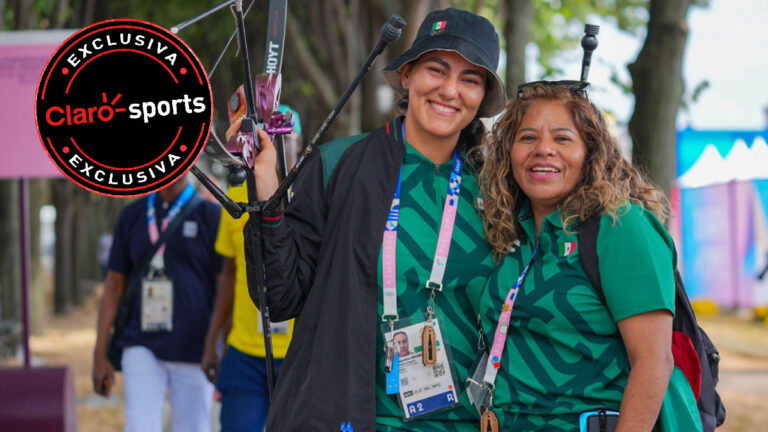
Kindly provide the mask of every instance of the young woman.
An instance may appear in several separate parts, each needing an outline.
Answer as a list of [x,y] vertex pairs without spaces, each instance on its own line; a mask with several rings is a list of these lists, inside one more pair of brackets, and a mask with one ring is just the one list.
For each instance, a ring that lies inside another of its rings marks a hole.
[[[600,409],[619,411],[617,431],[650,431],[655,426],[662,402],[694,408],[675,412],[675,430],[701,430],[695,399],[682,372],[673,365],[671,347],[675,292],[674,273],[676,258],[673,242],[661,223],[667,212],[667,199],[624,159],[600,111],[589,102],[585,92],[552,83],[524,86],[495,127],[481,174],[485,203],[486,235],[502,265],[490,279],[479,305],[483,328],[491,343],[505,343],[491,352],[499,366],[493,401],[504,430],[579,431],[579,414]],[[581,266],[577,233],[580,223],[595,214],[602,214],[596,248],[605,300],[599,298]],[[511,310],[508,324],[499,318]]]
[[[295,194],[286,212],[263,217],[268,295],[273,320],[297,317],[293,338],[278,380],[268,420],[268,431],[477,430],[477,417],[459,387],[474,359],[477,342],[476,318],[468,300],[468,290],[480,292],[493,268],[491,251],[482,236],[482,222],[478,213],[478,187],[474,177],[477,167],[465,156],[480,140],[482,131],[478,117],[496,115],[505,105],[501,81],[495,73],[499,57],[499,41],[491,22],[467,11],[447,9],[430,13],[421,25],[412,47],[394,60],[384,71],[389,82],[400,94],[405,114],[369,134],[329,142],[310,158],[293,187]],[[263,150],[256,161],[255,172],[260,200],[268,198],[277,187],[274,149],[262,133]],[[403,331],[410,338],[407,354],[400,360],[393,334]],[[432,339],[424,345],[420,331],[429,326]],[[390,377],[400,389],[387,388],[387,369]],[[433,367],[424,351],[438,355]],[[426,371],[435,377],[406,375]],[[413,390],[413,380],[424,385]]]

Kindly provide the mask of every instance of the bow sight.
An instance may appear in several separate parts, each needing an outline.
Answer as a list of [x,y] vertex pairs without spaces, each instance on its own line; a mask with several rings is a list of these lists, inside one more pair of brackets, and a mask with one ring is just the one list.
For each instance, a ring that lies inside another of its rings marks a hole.
[[[195,165],[190,170],[222,205],[233,218],[240,218],[245,211],[250,214],[244,232],[247,264],[246,269],[248,289],[252,300],[259,308],[264,328],[265,354],[269,391],[271,396],[275,378],[272,349],[269,310],[266,300],[260,225],[261,215],[275,211],[284,200],[288,189],[306,160],[332,124],[357,86],[387,45],[399,38],[406,21],[394,13],[382,28],[379,40],[364,62],[358,73],[312,139],[304,148],[291,171],[287,172],[282,136],[292,132],[293,123],[290,113],[284,114],[278,111],[282,79],[280,74],[282,62],[287,12],[287,0],[270,0],[268,31],[263,73],[252,79],[245,29],[244,17],[253,5],[254,0],[244,12],[242,0],[228,0],[171,28],[173,34],[229,5],[235,18],[236,29],[209,73],[211,77],[232,40],[237,36],[243,63],[244,82],[230,99],[227,107],[231,123],[242,118],[241,133],[224,143],[217,137],[213,127],[205,151],[215,161],[228,169],[227,177],[230,184],[237,185],[247,182],[248,203],[237,203],[228,198],[224,192]],[[257,123],[274,140],[278,154],[278,172],[282,180],[275,194],[264,202],[258,202],[253,169],[254,159],[260,150],[259,139],[256,130]]]

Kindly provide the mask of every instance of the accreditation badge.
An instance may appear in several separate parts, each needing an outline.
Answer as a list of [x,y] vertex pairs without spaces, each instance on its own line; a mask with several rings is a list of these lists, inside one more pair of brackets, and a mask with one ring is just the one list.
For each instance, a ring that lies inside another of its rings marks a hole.
[[478,415],[482,416],[485,410],[492,407],[492,387],[483,381],[488,361],[488,353],[483,351],[483,354],[475,363],[471,369],[471,374],[466,380],[466,390],[468,398],[472,406],[476,408]]
[[[424,317],[417,317],[406,321],[402,327],[391,327],[385,323],[382,327],[386,344],[385,363],[393,369],[387,373],[387,383],[388,393],[397,393],[404,419],[409,420],[428,414],[458,406],[459,402],[455,374],[451,367],[452,359],[448,348],[444,341],[437,317],[425,322]],[[423,332],[426,330],[434,333],[436,349],[436,358],[433,365],[425,365],[424,355]],[[396,378],[391,377],[396,370]],[[403,323],[402,319],[396,323]]]
[[[270,322],[271,333],[277,335],[281,334],[286,335],[290,332],[290,319],[285,321],[277,322]],[[264,333],[264,328],[262,322],[262,318],[260,313],[257,314],[258,326],[258,333],[262,336]]]
[[173,286],[171,280],[162,276],[161,278],[146,278],[142,280],[142,306],[141,323],[142,331],[148,332],[163,331],[172,331],[173,301]]

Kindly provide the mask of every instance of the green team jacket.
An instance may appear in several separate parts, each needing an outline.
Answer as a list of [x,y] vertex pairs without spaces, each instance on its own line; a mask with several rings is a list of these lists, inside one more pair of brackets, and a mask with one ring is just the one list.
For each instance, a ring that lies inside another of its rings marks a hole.
[[[377,429],[377,415],[388,410],[387,405],[377,407],[377,370],[382,351],[377,341],[381,319],[376,312],[381,290],[379,271],[382,237],[406,148],[400,129],[402,119],[396,119],[370,134],[335,141],[324,145],[307,160],[304,170],[293,185],[294,196],[285,213],[263,220],[265,263],[271,316],[276,322],[296,317],[293,338],[280,372],[266,426],[268,431],[339,431],[371,432]],[[473,334],[471,308],[465,297],[460,308],[466,310],[466,334]],[[463,414],[442,417],[445,421],[466,420],[474,424],[473,414],[462,406]],[[474,179],[465,174],[462,184],[462,199],[466,190],[476,190]],[[489,248],[483,258],[482,272],[489,274],[492,268]],[[449,259],[462,255],[453,245]],[[466,336],[456,342],[469,347]],[[449,263],[446,282],[455,267]],[[462,363],[471,361],[471,354],[465,354]],[[439,199],[444,199],[446,190],[441,190]],[[432,250],[428,258],[431,266]]]

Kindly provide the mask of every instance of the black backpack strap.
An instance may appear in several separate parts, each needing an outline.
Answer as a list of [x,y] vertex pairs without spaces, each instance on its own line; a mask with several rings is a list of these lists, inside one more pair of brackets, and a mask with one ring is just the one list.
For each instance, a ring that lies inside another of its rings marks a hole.
[[[684,333],[689,336],[698,355],[702,369],[701,377],[702,381],[698,404],[704,432],[714,432],[715,428],[724,422],[726,413],[724,404],[716,390],[719,372],[718,368],[719,358],[719,352],[706,334],[698,325],[680,274],[676,269],[674,277],[675,281],[675,314],[673,322],[673,330]],[[599,231],[601,211],[581,222],[577,236],[579,253],[583,269],[602,302],[606,304],[605,298],[600,277],[597,253],[597,239]]]
[[579,253],[583,269],[593,286],[600,300],[605,304],[605,298],[600,277],[597,250],[597,238],[599,233],[601,213],[597,212],[585,220],[581,222],[577,236]]

